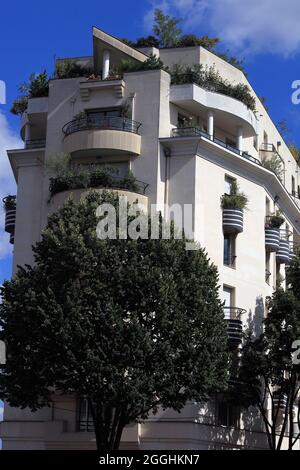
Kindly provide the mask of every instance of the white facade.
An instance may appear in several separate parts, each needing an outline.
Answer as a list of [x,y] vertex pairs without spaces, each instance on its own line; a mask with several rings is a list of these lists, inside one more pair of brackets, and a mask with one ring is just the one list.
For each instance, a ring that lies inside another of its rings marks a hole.
[[[147,59],[147,53],[154,52],[169,66],[176,63],[214,65],[222,77],[236,83],[247,83],[256,98],[257,113],[253,113],[242,102],[228,96],[206,91],[195,85],[170,85],[170,74],[160,70],[125,73],[121,80],[89,80],[81,78],[51,80],[49,97],[30,99],[28,109],[21,119],[21,135],[28,145],[22,150],[9,150],[8,154],[18,186],[14,240],[14,272],[17,265],[31,264],[33,260],[31,246],[38,241],[49,214],[61,206],[71,191],[59,193],[49,202],[49,180],[45,172],[45,163],[51,155],[62,152],[70,152],[74,162],[127,164],[136,178],[148,184],[145,196],[139,196],[143,202],[162,204],[193,204],[193,236],[207,251],[211,259],[218,267],[220,278],[220,295],[232,309],[240,308],[246,311],[242,317],[244,325],[253,324],[255,332],[259,334],[265,313],[265,298],[273,293],[280,272],[284,278],[285,266],[276,262],[276,253],[271,253],[266,262],[265,231],[265,217],[279,209],[283,212],[286,222],[283,228],[291,231],[289,242],[300,242],[300,202],[293,191],[300,186],[298,165],[272,121],[242,72],[201,47],[136,51],[94,27],[94,57],[82,59],[82,63],[94,63],[102,77],[107,78],[110,69],[125,57],[139,62]],[[148,449],[186,449],[266,448],[267,444],[262,425],[254,409],[240,416],[234,426],[229,416],[227,426],[220,418],[220,404],[213,402],[208,405],[189,403],[181,414],[170,411],[160,412],[143,424],[128,427],[123,434],[122,447]],[[4,422],[0,424],[0,434],[4,449],[88,449],[96,447],[93,433],[78,431],[78,403],[74,397],[58,397],[52,408],[33,413],[5,406]],[[244,211],[243,232],[236,235],[232,262],[224,264],[224,238],[220,200],[231,178],[237,181],[240,188],[249,198],[248,209]],[[64,135],[61,129],[81,111],[87,112],[119,109],[126,103],[130,104],[133,120],[141,123],[138,133],[120,129],[97,128],[81,130]],[[283,181],[260,164],[267,150],[272,152],[278,151],[284,163]],[[193,117],[202,133],[174,132],[178,125],[178,116]],[[78,199],[83,191],[77,190],[72,192]]]

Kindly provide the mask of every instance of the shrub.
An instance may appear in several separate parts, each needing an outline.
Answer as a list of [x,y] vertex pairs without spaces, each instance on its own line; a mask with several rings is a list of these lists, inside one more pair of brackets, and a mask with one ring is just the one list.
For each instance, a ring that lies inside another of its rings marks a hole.
[[142,37],[138,39],[137,39],[136,43],[133,44],[133,47],[139,48],[150,47],[159,47],[159,43],[158,39],[151,35],[147,36],[149,37]]
[[184,47],[201,46],[207,49],[207,50],[211,50],[220,42],[219,38],[211,38],[207,36],[199,37],[195,35],[192,34],[182,35],[178,42],[176,46],[177,47]]
[[87,77],[93,74],[94,72],[92,68],[85,67],[78,63],[76,60],[72,59],[64,59],[66,60],[61,61],[56,64],[56,70],[55,74],[56,78],[64,79],[66,78],[70,78]]
[[140,63],[136,63],[130,60],[122,60],[119,69],[119,73],[121,74],[131,72],[141,71],[152,70],[156,70],[163,69],[164,65],[160,58],[157,58],[155,55],[151,54],[148,59],[144,62]]
[[20,96],[14,100],[12,106],[10,110],[11,113],[15,115],[21,115],[27,110],[28,104],[28,97],[26,96]]
[[262,162],[263,167],[274,173],[281,180],[282,180],[283,174],[283,164],[281,159],[278,154],[273,154],[272,157],[263,159]]
[[276,213],[268,217],[267,222],[267,227],[270,228],[280,228],[282,224],[283,224],[285,220],[280,210],[279,209]]
[[3,200],[4,209],[6,210],[15,209],[16,205],[16,196],[8,195]]
[[177,84],[194,83],[207,90],[219,93],[221,93],[236,99],[242,102],[255,113],[256,107],[255,99],[252,95],[248,86],[240,83],[235,85],[226,80],[224,80],[214,67],[208,67],[204,68],[201,64],[196,64],[192,66],[188,66],[184,67],[177,64],[172,67],[169,71],[171,78],[171,84]]
[[221,207],[224,209],[238,209],[242,210],[246,208],[248,203],[248,198],[244,193],[240,192],[237,182],[233,182],[231,188],[231,194],[224,194],[221,199]]

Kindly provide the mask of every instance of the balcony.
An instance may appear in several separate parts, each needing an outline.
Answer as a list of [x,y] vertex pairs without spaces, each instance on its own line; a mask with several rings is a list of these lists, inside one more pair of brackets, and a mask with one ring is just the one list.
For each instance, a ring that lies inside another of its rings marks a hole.
[[4,208],[5,212],[5,231],[9,233],[10,235],[10,243],[13,244],[14,242],[15,223],[16,221],[16,196],[8,196],[3,199]]
[[290,243],[289,239],[292,234],[289,230],[280,230],[280,237],[279,248],[277,252],[276,253],[276,259],[277,263],[282,264],[289,264],[291,260]]
[[300,254],[300,243],[298,242],[290,242],[290,247],[289,245],[290,253],[290,262],[294,261]]
[[235,234],[242,233],[243,231],[243,210],[234,208],[233,209],[225,208],[223,210],[223,232],[226,233],[231,234]]
[[287,395],[279,391],[274,391],[273,394],[273,402],[275,407],[280,409],[283,410],[286,408],[288,398]]
[[243,335],[243,324],[241,318],[240,320],[241,315],[246,313],[246,310],[244,309],[233,307],[223,307],[225,319],[227,323],[228,344],[231,349],[235,349],[241,344]]
[[246,152],[241,152],[238,148],[228,144],[222,140],[213,136],[211,136],[206,132],[196,127],[178,127],[172,129],[171,133],[171,137],[178,138],[184,138],[203,137],[210,140],[215,143],[240,156],[262,167],[261,161]]
[[266,251],[270,253],[273,252],[278,252],[280,245],[280,220],[277,224],[276,221],[277,220],[275,215],[271,215],[266,217],[265,226],[265,245]]
[[124,177],[120,177],[103,171],[95,170],[80,174],[80,169],[78,175],[64,177],[50,178],[50,212],[55,212],[62,206],[68,197],[72,195],[75,202],[77,202],[84,197],[91,189],[100,193],[106,190],[114,192],[122,196],[126,196],[130,204],[137,202],[147,210],[148,206],[148,198],[145,193],[149,184],[135,179],[131,174]]
[[116,155],[140,155],[141,151],[141,136],[139,135],[140,123],[126,118],[114,116],[108,117],[89,117],[88,115],[81,118],[73,120],[65,125],[62,130],[64,135],[64,151],[74,156],[97,156],[101,151],[101,156]]
[[238,127],[242,127],[244,138],[252,137],[258,134],[258,121],[253,112],[242,102],[232,97],[216,92],[206,90],[195,84],[188,84],[172,85],[170,92],[170,102],[175,104],[193,114],[198,115],[204,115],[208,110],[213,112],[216,120],[219,124],[219,127],[229,132]]
[[283,159],[279,154],[277,150],[273,144],[264,142],[261,146],[259,152],[262,163],[264,167],[274,172],[281,181],[285,184],[285,163]]
[[44,148],[46,145],[46,139],[36,139],[32,140],[27,140],[25,143],[25,149],[35,149]]

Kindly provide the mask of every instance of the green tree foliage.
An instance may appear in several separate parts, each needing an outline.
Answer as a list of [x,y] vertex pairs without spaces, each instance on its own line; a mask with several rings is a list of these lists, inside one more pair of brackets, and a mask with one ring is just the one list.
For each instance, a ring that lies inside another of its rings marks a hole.
[[240,209],[242,210],[246,208],[248,203],[248,197],[243,193],[239,190],[239,188],[238,184],[234,181],[231,186],[231,193],[229,194],[224,194],[221,198],[221,207],[224,209]]
[[[150,410],[155,412],[159,406],[180,411],[188,400],[203,400],[226,385],[228,370],[227,337],[222,305],[218,295],[218,280],[217,271],[203,250],[186,251],[185,240],[174,239],[174,227],[169,240],[161,239],[161,218],[160,223],[160,236],[157,240],[133,239],[100,240],[96,235],[97,218],[96,210],[101,203],[111,203],[118,210],[118,197],[110,193],[98,194],[92,192],[77,205],[70,199],[57,214],[52,215],[39,243],[34,247],[35,267],[20,268],[15,277],[1,287],[2,301],[0,308],[0,339],[7,343],[7,361],[0,374],[0,396],[14,406],[35,410],[50,403],[54,392],[87,398],[92,411],[98,450],[109,450],[118,448],[124,425],[147,417]],[[151,223],[144,215],[147,226]]]
[[95,71],[91,68],[82,66],[79,62],[73,59],[66,59],[61,61],[57,62],[56,67],[56,71],[55,73],[56,77],[61,79],[68,78],[86,77],[92,75]]
[[300,302],[299,287],[300,283],[298,258],[290,270],[291,287],[286,291],[279,288],[267,302],[268,315],[264,322],[264,332],[256,338],[249,332],[242,350],[242,356],[239,368],[239,377],[238,384],[234,392],[235,400],[239,401],[245,406],[254,405],[258,407],[264,423],[270,450],[281,450],[284,436],[288,436],[288,446],[291,450],[300,438],[300,434],[294,434],[293,423],[300,425],[300,402],[299,398],[300,386],[300,366],[295,360],[295,342],[300,340]]
[[181,33],[181,29],[177,26],[182,20],[172,17],[163,14],[162,10],[156,9],[154,13],[154,19],[153,32],[156,36],[158,40],[161,47],[175,47],[178,43],[180,39]]

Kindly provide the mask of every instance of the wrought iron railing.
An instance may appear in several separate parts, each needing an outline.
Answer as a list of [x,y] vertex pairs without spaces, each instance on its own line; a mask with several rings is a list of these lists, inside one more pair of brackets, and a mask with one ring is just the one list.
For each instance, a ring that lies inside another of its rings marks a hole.
[[122,117],[112,116],[104,117],[90,116],[88,115],[81,118],[75,119],[67,123],[63,126],[62,130],[65,136],[67,136],[71,134],[79,131],[95,129],[96,130],[102,129],[103,130],[118,130],[138,134],[141,123]]
[[37,139],[33,140],[29,140],[25,141],[25,149],[29,149],[44,148],[46,144],[46,139]]
[[242,152],[237,148],[214,136],[211,136],[206,132],[196,127],[179,127],[177,128],[173,128],[171,132],[171,137],[204,137],[225,148],[260,166],[262,166],[261,161],[246,152]]
[[74,189],[95,188],[104,188],[125,190],[144,195],[149,185],[146,183],[129,176],[121,177],[104,173],[96,172],[92,172],[83,178],[80,174],[78,175],[64,177],[50,178],[50,184],[49,189],[51,196],[61,192]]
[[236,307],[230,307],[224,306],[223,309],[225,317],[225,319],[230,320],[240,320],[241,315],[245,314],[247,311],[244,309]]

